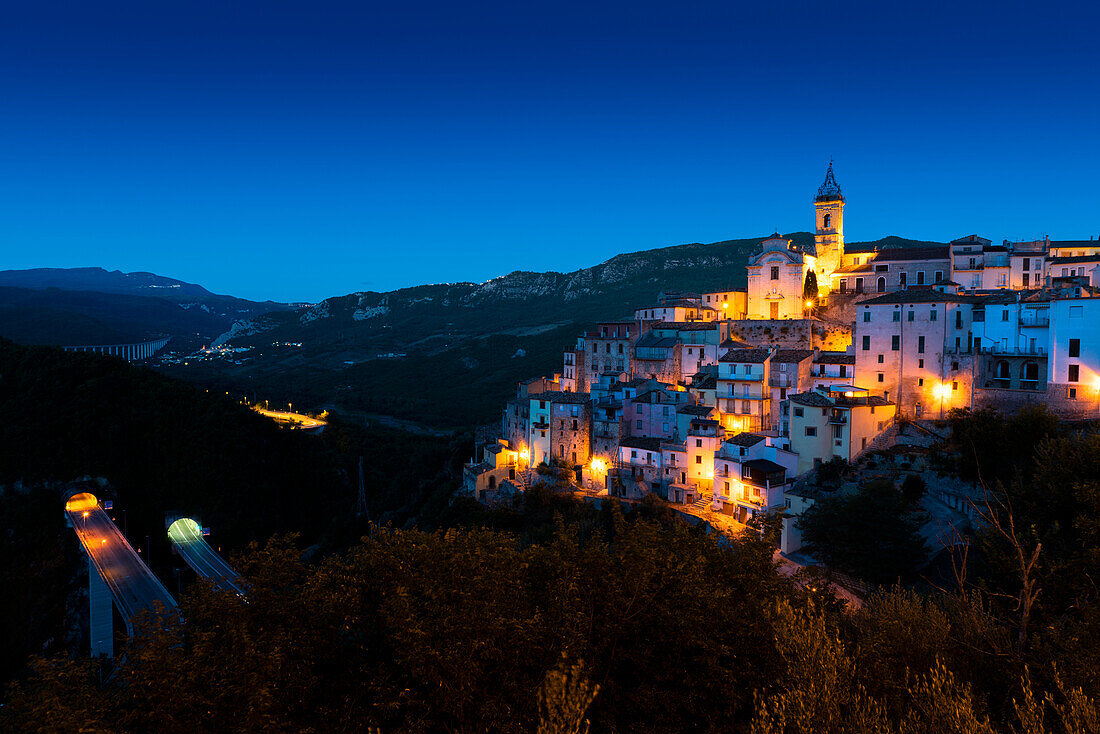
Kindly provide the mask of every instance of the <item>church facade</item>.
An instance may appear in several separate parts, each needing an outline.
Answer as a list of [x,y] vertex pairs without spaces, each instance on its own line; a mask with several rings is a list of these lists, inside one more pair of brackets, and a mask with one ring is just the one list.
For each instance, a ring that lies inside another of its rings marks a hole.
[[811,292],[815,283],[818,296],[825,296],[831,290],[835,273],[845,264],[843,221],[845,201],[830,163],[824,183],[820,186],[814,199],[815,217],[815,240],[812,252],[795,244],[777,232],[761,244],[761,252],[750,258],[747,267],[747,319],[805,319],[817,304],[816,299],[806,297],[808,279]]

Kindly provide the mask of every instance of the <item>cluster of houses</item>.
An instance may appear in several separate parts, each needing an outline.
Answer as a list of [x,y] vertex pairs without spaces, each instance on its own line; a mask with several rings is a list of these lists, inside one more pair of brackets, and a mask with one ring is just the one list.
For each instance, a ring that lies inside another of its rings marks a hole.
[[[812,250],[775,234],[748,260],[748,289],[706,293],[665,293],[627,319],[599,323],[565,352],[562,373],[523,382],[505,408],[500,433],[466,469],[466,490],[483,500],[523,490],[538,466],[557,467],[583,488],[631,499],[654,493],[673,503],[704,506],[745,522],[756,514],[806,505],[791,487],[796,478],[837,457],[849,462],[881,446],[898,418],[937,419],[953,408],[994,406],[1007,412],[1040,402],[1066,418],[1100,418],[1100,240],[1008,242],[998,245],[972,234],[944,245],[888,249],[845,246],[843,235],[844,198],[830,168],[814,200],[816,228]],[[820,323],[830,326],[830,340],[815,338]]]

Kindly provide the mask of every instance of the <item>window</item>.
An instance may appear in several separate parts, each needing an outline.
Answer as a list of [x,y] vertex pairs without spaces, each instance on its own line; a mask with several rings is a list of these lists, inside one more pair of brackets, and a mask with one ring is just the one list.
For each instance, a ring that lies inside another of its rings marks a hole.
[[772,266],[770,269],[770,280],[779,280],[779,274],[780,270],[779,266]]
[[1022,270],[1027,272],[1030,268],[1030,259],[1028,258],[1023,258],[1022,263]]
[[702,456],[700,455],[696,455],[695,458],[695,463],[698,464],[702,464]]
[[833,426],[833,433],[834,439],[841,439],[843,436],[843,426],[838,424]]
[[924,368],[924,360],[923,358],[918,360],[918,368]]
[[930,312],[930,321],[937,321],[938,319],[938,314],[936,310],[933,308]]
[[900,311],[895,310],[892,315],[892,321],[895,322],[900,322],[901,318],[899,317],[901,316]]
[[598,353],[598,344],[594,343],[593,342],[592,349],[593,353]]
[[877,382],[881,383],[884,382],[884,373],[879,372],[881,373],[877,373]]
[[925,336],[918,336],[918,353],[925,353]]
[[877,292],[881,293],[885,293],[886,289],[886,281],[885,277],[879,277],[877,280]]
[[939,282],[943,281],[943,271],[938,271],[938,270],[934,272],[935,282]]
[[952,388],[953,392],[958,390],[958,382],[953,380],[952,384]]
[[884,355],[880,353],[877,357],[877,362],[880,364],[884,363]]
[[813,437],[817,435],[817,431],[816,427],[807,426],[805,429],[805,436],[809,437]]
[[831,213],[825,213],[823,220],[823,228],[827,229],[830,227],[831,219]]
[[641,414],[643,409],[641,404],[640,403],[636,405],[636,414],[639,415]]
[[731,363],[729,366],[729,374],[734,376],[737,372],[737,368],[736,370],[737,365]]
[[1072,358],[1076,358],[1080,357],[1080,339],[1069,339],[1069,345],[1068,356]]
[[862,338],[862,348],[865,352],[870,350],[870,336],[865,334]]
[[794,408],[794,415],[797,417],[803,417],[804,415],[804,409],[801,407],[798,407]]
[[1022,284],[1025,288],[1029,286],[1029,273],[1023,273],[1022,276]]
[[638,455],[636,450],[632,450],[631,453],[631,458],[637,458],[637,454]]
[[1068,382],[1079,382],[1079,377],[1080,369],[1079,365],[1074,364],[1068,366]]
[[900,335],[893,335],[891,338],[891,351],[900,351]]
[[747,415],[752,413],[751,407],[751,403],[746,400],[742,400],[742,413]]
[[840,365],[839,368],[839,376],[842,377],[847,377],[847,371],[846,369],[847,365]]
[[884,272],[888,272],[888,264],[875,264],[875,273]]
[[913,322],[915,317],[915,313],[913,310],[909,310],[907,314],[907,321],[909,322]]
[[952,371],[958,371],[959,369],[959,363],[958,361],[954,361],[951,363],[951,367]]
[[624,353],[624,347],[621,343],[618,346],[618,354],[620,354],[620,355]]
[[865,310],[863,314],[863,322],[867,323],[871,321],[871,314],[869,310]]
[[916,281],[918,285],[923,285],[925,282],[925,271],[917,271],[916,276]]
[[1006,322],[1008,321],[1009,313],[1008,309],[1003,309],[1001,313],[1001,321],[1005,321]]
[[641,430],[643,426],[643,422],[641,420],[637,420],[639,421],[636,421],[636,429]]
[[697,448],[701,448],[702,446],[702,440],[700,439],[695,439],[695,444]]
[[899,284],[903,289],[907,284],[907,273],[901,272],[899,275]]
[[918,378],[918,385],[919,387],[923,387],[924,383],[924,379],[922,378]]
[[1077,397],[1077,389],[1075,388],[1069,388],[1068,391],[1068,398],[1071,399],[1076,399]]

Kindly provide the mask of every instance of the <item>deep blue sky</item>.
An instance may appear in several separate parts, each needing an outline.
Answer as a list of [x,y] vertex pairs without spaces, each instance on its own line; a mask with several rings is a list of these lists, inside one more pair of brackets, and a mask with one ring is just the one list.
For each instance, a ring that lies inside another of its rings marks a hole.
[[1100,10],[1065,3],[633,2],[216,2],[152,0],[124,4],[76,2],[3,4],[0,31],[0,268],[85,266],[154,271],[252,299],[311,300],[363,289],[383,290],[426,282],[482,280],[516,269],[572,271],[624,251],[812,228],[810,198],[831,155],[848,201],[847,238],[853,242],[893,234],[940,241],[976,231],[992,240],[1100,235]]

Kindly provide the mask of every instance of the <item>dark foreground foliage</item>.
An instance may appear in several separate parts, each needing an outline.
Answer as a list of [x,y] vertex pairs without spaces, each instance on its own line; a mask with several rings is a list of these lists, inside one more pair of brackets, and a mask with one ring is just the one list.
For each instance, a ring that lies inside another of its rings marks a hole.
[[997,643],[1012,632],[975,598],[945,595],[923,598],[901,589],[880,593],[852,614],[818,594],[807,594],[773,570],[771,545],[753,535],[722,541],[676,521],[658,523],[608,504],[599,510],[559,500],[547,519],[545,497],[534,511],[551,528],[540,543],[525,542],[513,533],[473,528],[425,532],[378,529],[346,553],[307,564],[291,538],[277,538],[235,560],[253,586],[248,602],[197,585],[183,599],[184,622],[149,619],[108,682],[102,685],[94,663],[79,659],[38,659],[32,676],[11,687],[0,725],[5,730],[159,732],[226,731],[577,732],[586,725],[596,732],[1085,732],[1099,720],[1088,677],[1061,673],[1047,663],[1025,661]]

